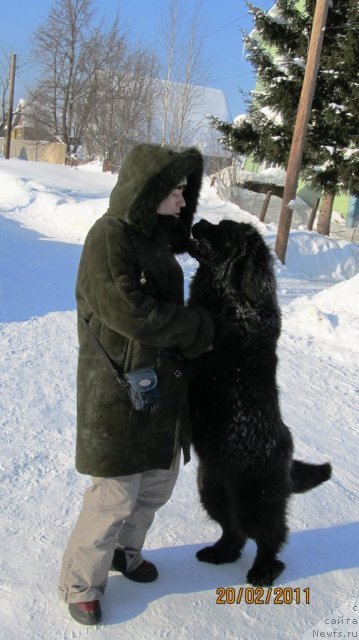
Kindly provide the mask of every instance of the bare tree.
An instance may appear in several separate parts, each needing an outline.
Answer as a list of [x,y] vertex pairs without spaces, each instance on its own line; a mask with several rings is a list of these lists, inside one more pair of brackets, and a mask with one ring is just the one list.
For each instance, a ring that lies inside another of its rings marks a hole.
[[125,66],[127,44],[125,35],[119,36],[118,29],[118,17],[106,35],[103,45],[107,53],[104,61],[97,61],[96,68],[91,81],[91,88],[88,102],[91,110],[91,117],[84,133],[84,141],[87,151],[91,156],[98,155],[109,159],[114,141],[114,121],[117,107],[117,94],[121,95],[121,75]]
[[130,48],[128,32],[121,26],[119,16],[115,15],[108,27],[94,24],[93,17],[92,0],[57,0],[45,21],[36,31],[33,57],[40,60],[40,79],[31,93],[31,103],[36,105],[36,118],[41,128],[46,127],[51,137],[66,142],[68,152],[76,152],[79,144],[84,143],[89,155],[99,155],[113,163],[119,163],[128,146],[135,140],[149,137],[152,123],[154,77],[158,71],[155,55],[144,47]]
[[[144,46],[130,47],[129,34],[122,28],[117,14],[107,29],[94,23],[93,0],[56,0],[47,18],[35,31],[32,57],[39,65],[39,77],[29,96],[34,129],[46,131],[49,139],[60,140],[66,144],[68,153],[76,151],[80,143],[85,143],[88,153],[108,159],[112,164],[120,165],[123,156],[134,143],[140,141],[158,141],[160,129],[162,143],[178,147],[193,141],[198,120],[193,120],[194,110],[202,95],[202,87],[196,86],[204,77],[201,48],[199,4],[188,19],[179,12],[180,0],[170,0],[170,44],[166,52],[166,80],[161,83],[158,62],[155,53]],[[167,47],[168,38],[164,32],[163,39]]]
[[76,142],[86,122],[84,107],[87,101],[91,78],[97,61],[96,53],[101,47],[101,31],[99,27],[93,27],[93,15],[92,0],[56,0],[46,20],[34,32],[34,42],[31,53],[39,68],[40,79],[30,94],[30,102],[36,106],[37,118],[42,126],[47,127],[53,138],[58,139],[65,143],[69,152],[72,144],[76,147]]
[[84,136],[86,147],[91,155],[98,155],[106,159],[113,169],[121,164],[123,158],[136,141],[152,141],[152,126],[155,103],[156,84],[154,80],[158,67],[156,58],[152,52],[143,47],[131,51],[126,41],[121,42],[117,39],[108,49],[112,53],[96,72],[93,83],[92,104],[92,117]]
[[156,100],[158,93],[158,86],[154,80],[158,73],[158,63],[157,58],[153,52],[142,47],[132,52],[129,56],[127,64],[128,73],[126,80],[126,86],[124,94],[123,109],[121,116],[123,136],[131,145],[135,142],[142,141],[152,142],[153,138],[154,115],[156,106]]
[[183,5],[177,0],[170,0],[168,10],[168,18],[162,30],[162,44],[164,52],[164,61],[162,69],[161,108],[161,143],[179,147],[191,141],[194,137],[198,121],[193,120],[194,109],[201,99],[203,90],[200,84],[205,82],[206,76],[204,69],[202,50],[202,37],[200,31],[200,3],[197,3],[189,18],[183,12]]
[[173,1],[169,4],[169,23],[164,32],[162,38],[166,55],[166,72],[165,79],[163,82],[163,89],[161,103],[162,109],[161,144],[165,144],[167,142],[168,132],[168,126],[170,118],[170,110],[172,102],[172,89],[173,77],[175,73],[175,59],[176,41],[178,29],[178,3]]

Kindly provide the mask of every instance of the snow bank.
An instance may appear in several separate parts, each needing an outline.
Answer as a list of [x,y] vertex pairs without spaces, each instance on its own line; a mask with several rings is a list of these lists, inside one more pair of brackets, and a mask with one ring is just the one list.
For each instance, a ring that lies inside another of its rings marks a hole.
[[14,160],[5,161],[0,159],[0,214],[17,221],[23,226],[34,230],[52,240],[75,244],[82,244],[90,227],[107,209],[109,193],[116,181],[116,176],[99,172],[99,166],[95,163],[89,166],[88,170],[75,168]]
[[[283,268],[278,262],[278,274],[287,276],[291,275],[296,276],[301,275],[311,279],[327,280],[331,279],[336,282],[352,278],[359,270],[359,247],[352,243],[341,240],[334,240],[314,232],[292,230],[289,236],[286,260],[286,264]],[[275,235],[269,241],[274,250]]]
[[284,327],[286,332],[312,338],[317,338],[323,349],[331,352],[332,356],[348,362],[350,360],[355,364],[359,359],[359,274],[352,279],[345,281],[325,290],[310,298],[302,298],[289,304],[285,311]]

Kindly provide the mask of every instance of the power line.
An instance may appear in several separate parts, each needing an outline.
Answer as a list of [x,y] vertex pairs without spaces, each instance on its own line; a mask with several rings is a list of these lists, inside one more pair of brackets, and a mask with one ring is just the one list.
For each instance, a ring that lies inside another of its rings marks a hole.
[[350,23],[348,24],[344,24],[340,26],[326,26],[324,30],[326,31],[330,29],[333,30],[345,30],[346,33],[349,30],[355,30],[359,28],[359,23]]
[[231,25],[245,17],[247,17],[249,12],[246,12],[246,13],[223,25],[222,26],[207,34],[204,34],[204,38],[206,38],[216,33]]
[[[247,10],[247,11],[236,18],[228,22],[214,30],[208,33],[205,33],[203,37],[206,38],[231,25],[246,17],[250,16],[251,14],[249,10]],[[273,0],[265,0],[264,4],[269,6],[269,5],[273,6]],[[261,11],[265,11],[266,7],[262,8],[258,7]]]

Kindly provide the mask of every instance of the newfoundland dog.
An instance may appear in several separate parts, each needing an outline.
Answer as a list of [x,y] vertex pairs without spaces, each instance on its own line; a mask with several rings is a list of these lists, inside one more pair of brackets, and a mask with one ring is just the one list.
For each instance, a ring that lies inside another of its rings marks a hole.
[[191,284],[189,305],[200,305],[212,313],[216,320],[217,332],[214,347],[199,359],[196,378],[190,383],[190,400],[193,419],[193,444],[199,458],[198,483],[201,502],[210,517],[221,525],[223,533],[216,543],[197,552],[200,561],[218,564],[237,560],[248,537],[256,540],[257,554],[254,563],[247,575],[248,582],[254,585],[270,586],[284,569],[285,564],[276,557],[287,536],[286,511],[288,500],[292,493],[306,492],[330,478],[332,469],[329,463],[317,465],[292,459],[293,445],[291,434],[281,417],[276,379],[276,346],[280,331],[280,314],[276,293],[276,282],[269,249],[258,231],[250,224],[224,220],[217,225],[202,220],[193,226],[193,237],[188,252],[199,261],[199,266]]

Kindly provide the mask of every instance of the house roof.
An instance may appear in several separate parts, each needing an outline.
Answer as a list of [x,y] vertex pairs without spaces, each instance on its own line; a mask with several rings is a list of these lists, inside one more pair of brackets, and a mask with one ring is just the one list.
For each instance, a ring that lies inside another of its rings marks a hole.
[[25,127],[32,127],[31,114],[31,108],[28,103],[23,97],[18,101],[16,109],[13,115],[12,128],[20,127],[24,128]]

